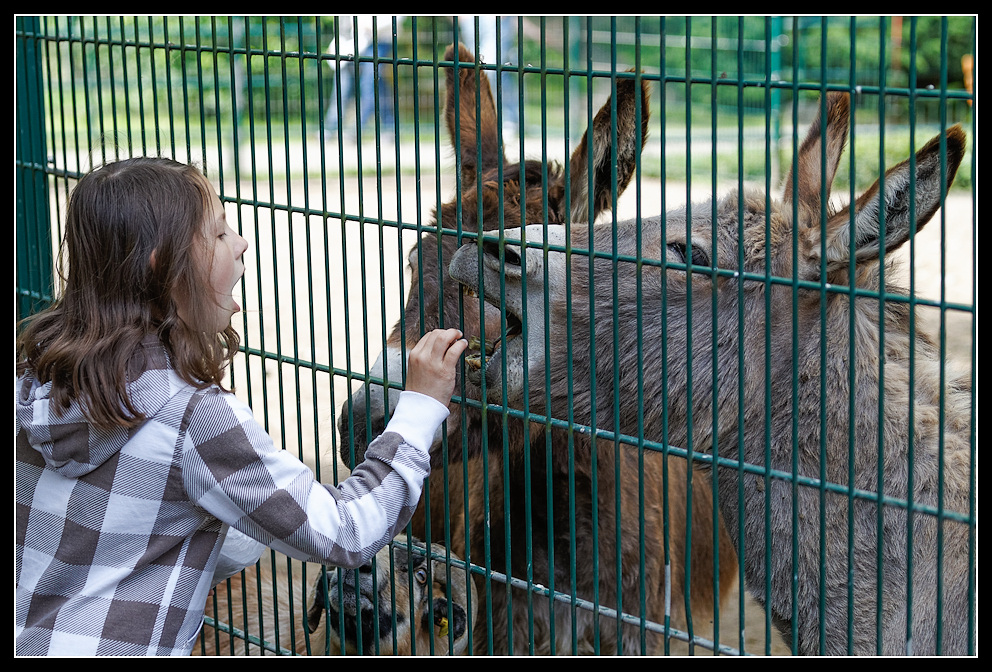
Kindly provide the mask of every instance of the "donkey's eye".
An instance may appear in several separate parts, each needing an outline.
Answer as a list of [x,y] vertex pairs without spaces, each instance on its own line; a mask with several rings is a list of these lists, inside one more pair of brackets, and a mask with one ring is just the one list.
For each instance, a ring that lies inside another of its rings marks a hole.
[[512,249],[508,247],[504,247],[504,263],[516,266],[521,266],[521,260],[520,256],[517,252]]
[[685,264],[689,263],[696,266],[709,266],[709,257],[703,249],[693,244],[691,250],[691,263],[687,254],[687,249],[685,243],[669,243],[668,249],[675,253],[679,262]]
[[710,266],[709,258],[705,251],[701,248],[694,245],[692,247],[692,258],[691,260],[693,265],[702,266]]
[[504,245],[501,253],[499,243],[492,241],[484,241],[482,246],[485,254],[499,260],[501,254],[505,265],[517,266],[521,266],[521,259],[519,253],[512,249],[508,246]]

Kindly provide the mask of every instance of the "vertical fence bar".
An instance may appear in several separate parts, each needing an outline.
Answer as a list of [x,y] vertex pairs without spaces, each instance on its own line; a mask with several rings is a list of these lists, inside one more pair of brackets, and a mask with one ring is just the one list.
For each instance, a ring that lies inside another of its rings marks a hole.
[[[544,286],[549,287],[548,260],[549,249],[548,226],[549,217],[548,128],[548,79],[547,28],[546,21],[543,16],[540,21],[541,49],[540,59],[541,91],[542,204],[543,277]],[[545,494],[547,501],[545,515],[547,522],[546,537],[544,541],[548,550],[548,614],[554,614],[556,610],[554,596],[557,586],[554,568],[555,558],[555,539],[553,485],[553,452],[550,412],[546,412],[548,417],[545,423],[544,434],[545,457],[544,461],[545,475]],[[545,362],[549,359],[551,351],[550,328],[550,308],[548,292],[544,292],[543,316],[544,342],[540,345],[544,350]],[[550,653],[554,656],[557,652],[557,626],[555,618],[549,618],[549,627]],[[550,395],[550,372],[546,366],[545,377],[546,400]],[[550,410],[551,402],[545,401],[545,408]],[[518,46],[523,44],[518,38]]]
[[[527,586],[526,599],[527,613],[528,651],[532,656],[535,652],[534,625],[533,568],[533,479],[532,446],[530,441],[526,441],[524,447],[524,505],[523,509],[524,527],[524,573]],[[527,277],[527,228],[526,199],[521,197],[519,205],[521,226],[520,255],[522,277]],[[524,367],[523,386],[523,408],[524,420],[529,426],[530,414],[529,392],[530,388],[529,370]],[[524,110],[524,95],[525,83],[523,73],[522,43],[518,41],[519,66],[521,70],[518,86],[520,109]],[[518,177],[521,187],[525,189],[526,179],[525,164],[521,161],[518,165]],[[523,310],[521,320],[523,334],[527,333],[529,320],[536,319]],[[527,283],[522,283],[522,306],[528,306]],[[524,158],[524,134],[520,133],[518,139],[520,159]],[[523,355],[524,361],[529,361],[528,340],[524,339]],[[545,52],[543,43],[540,51]],[[502,335],[506,339],[506,331]],[[509,452],[509,447],[503,448]],[[509,330],[508,324],[504,329]]]
[[[638,487],[638,607],[640,615],[639,634],[639,653],[647,655],[647,581],[645,569],[646,563],[646,531],[645,518],[647,506],[645,494],[644,461],[645,456],[644,435],[644,387],[643,368],[639,368],[637,377]],[[643,257],[641,253],[642,227],[642,181],[643,173],[641,152],[635,154],[635,173],[634,177],[637,250],[635,261],[637,268],[636,293],[638,309],[638,323],[636,345],[637,361],[643,361],[644,345]],[[634,66],[635,94],[635,147],[641,147],[644,141],[642,108],[643,100],[642,77],[642,49],[641,21],[639,17],[635,21],[635,62]]]
[[[711,249],[707,251],[710,258],[710,276],[712,284],[716,286],[718,279],[717,269],[719,264],[717,252],[719,218],[717,209],[719,202],[717,193],[718,189],[719,142],[718,119],[719,100],[718,93],[718,52],[715,47],[718,43],[719,27],[719,16],[710,18],[711,24],[711,50],[709,56],[710,66],[711,168],[711,187],[712,191],[711,214]],[[716,355],[719,346],[718,303],[717,293],[713,292],[710,299],[710,306],[712,325],[712,332],[709,346],[714,354],[710,368],[711,386],[714,392],[719,389],[718,378],[718,359]],[[718,404],[714,403],[710,417],[711,455],[719,455],[719,431]],[[719,502],[717,483],[717,469],[712,469],[710,476],[712,500],[715,504]],[[713,568],[715,602],[719,593],[718,553],[714,553]],[[719,644],[719,606],[715,603],[714,620],[714,643]],[[719,523],[714,526],[714,548],[719,549]],[[691,471],[697,466],[690,461],[688,465]],[[687,250],[692,248],[687,243]]]
[[[795,176],[798,172],[799,126],[799,58],[792,60],[792,144],[790,173]],[[798,296],[797,283],[798,257],[796,236],[792,236],[792,246],[790,254],[792,260],[791,283],[792,304],[791,309],[791,361],[796,362],[798,353],[798,325],[796,321]],[[798,528],[798,513],[796,509],[798,498],[797,474],[798,468],[798,417],[795,413],[791,423],[792,457],[789,467],[792,478],[790,486],[792,505],[791,530]],[[793,568],[790,582],[791,602],[793,606],[789,619],[792,626],[791,638],[794,656],[798,654],[798,597],[797,574]],[[766,567],[771,567],[771,536],[774,532],[771,528],[771,506],[766,507],[766,538],[767,542]],[[792,182],[791,207],[792,222],[798,221],[799,206],[797,185]],[[791,408],[797,408],[798,387],[796,370],[793,366],[790,394]],[[791,564],[794,569],[798,563],[798,540],[792,534],[791,555]],[[766,574],[766,604],[771,604],[771,572]],[[792,43],[797,45],[799,38],[798,19],[794,18]],[[770,430],[766,433],[769,448],[766,452],[766,465],[771,463],[770,452],[771,434]],[[771,350],[770,331],[765,348]],[[767,324],[771,322],[770,311],[766,314]],[[767,376],[766,381],[770,389],[771,380]],[[767,257],[771,258],[770,248]]]
[[[668,413],[662,416],[661,442],[664,447],[662,454],[662,544],[665,554],[665,642],[664,651],[667,656],[671,652],[672,570],[671,533],[671,523],[669,499],[669,479],[668,458],[669,436]],[[667,201],[664,181],[668,168],[666,160],[668,120],[667,113],[668,88],[667,51],[667,19],[661,16],[658,41],[658,69],[661,74],[660,108],[661,124],[661,151],[659,155],[658,167],[662,177],[661,198],[661,241],[659,247],[663,251],[668,248],[667,231]],[[668,390],[668,305],[666,299],[668,295],[668,268],[663,265],[661,269],[661,357],[661,379],[663,383],[661,390],[662,407],[667,408],[669,403]]]
[[[591,411],[590,426],[594,428],[598,426],[597,417],[597,362],[595,324],[595,301],[591,300],[595,295],[594,260],[593,253],[594,229],[591,220],[588,224],[588,253],[589,313],[589,340],[590,344],[589,361],[590,378],[589,385],[592,393],[590,400]],[[597,505],[599,501],[598,464],[598,436],[593,428],[590,450],[591,499],[592,505],[591,517],[592,545],[593,553],[591,568],[592,575],[598,578],[600,565],[599,548],[599,518]],[[594,119],[593,102],[593,58],[592,54],[593,28],[592,18],[586,18],[587,59],[586,66],[587,77],[586,102],[586,128],[591,127]],[[594,612],[594,651],[597,656],[600,652],[601,640],[599,580],[594,582],[592,600]],[[594,184],[595,176],[594,163],[595,149],[590,141],[587,167],[588,183],[586,187],[589,201],[586,208],[589,213],[594,212]]]
[[[909,268],[915,269],[917,248],[916,233],[916,158],[915,154],[916,140],[917,73],[916,69],[917,47],[917,17],[910,17],[910,64],[908,76],[909,132],[908,152],[911,179],[910,186],[909,213],[911,232],[909,243]],[[907,513],[906,517],[907,541],[906,556],[907,560],[906,575],[907,594],[906,599],[906,639],[911,642],[913,637],[913,595],[914,555],[913,532],[917,518],[914,512],[915,500],[915,434],[910,434],[907,449],[907,457],[909,466],[907,488]],[[911,270],[909,277],[910,315],[909,330],[911,335],[909,347],[909,360],[911,364],[909,372],[908,426],[915,426],[916,416],[916,356],[917,310],[915,300],[917,288],[917,277],[915,271]]]
[[[826,513],[827,451],[826,401],[827,397],[827,350],[826,317],[827,295],[826,282],[820,286],[821,328],[819,347],[820,408],[818,429],[820,436],[819,477],[821,484],[819,491],[818,549],[820,570],[819,575],[819,643],[820,651],[824,652],[826,635],[825,626],[826,603],[825,588],[827,583],[826,544]],[[820,186],[819,217],[821,234],[820,267],[820,278],[826,278],[826,250],[829,195],[828,151],[820,151],[819,156],[820,165],[818,169],[821,180]],[[828,33],[828,22],[825,16],[821,19],[820,42],[821,57],[820,70],[819,119],[827,120],[826,76],[826,60]],[[820,146],[826,149],[828,124],[823,122],[820,129],[821,133]],[[799,227],[796,223],[793,232],[794,237],[799,235]]]
[[[853,426],[850,426],[848,438],[848,514],[847,518],[848,532],[848,551],[846,559],[849,575],[853,577],[856,564],[854,553],[855,533],[854,516],[855,464],[856,444]],[[851,344],[848,355],[850,364],[848,379],[849,390],[848,411],[850,417],[854,417],[857,410],[853,392],[856,388],[856,369],[857,365],[855,339],[855,282],[850,282],[848,303],[850,315],[848,337]],[[854,581],[849,579],[847,591],[847,609],[848,615],[847,632],[848,652],[852,651],[854,639]],[[849,198],[852,203],[855,195],[856,151],[849,151],[849,171],[852,176],[849,187]],[[849,126],[850,146],[855,148],[857,96],[851,107],[851,122]],[[857,81],[857,55],[852,52],[849,75],[850,83],[853,89]],[[854,240],[851,240],[849,276],[853,278],[855,270]],[[855,33],[857,19],[853,16],[848,24],[852,39]],[[853,226],[855,213],[851,211],[849,225]]]
[[[685,448],[687,452],[686,487],[685,557],[691,557],[692,533],[693,469],[694,435],[693,396],[692,392],[694,372],[693,359],[693,332],[692,328],[694,312],[693,292],[688,291],[686,298],[686,332],[685,363],[687,384]],[[685,65],[686,173],[686,211],[685,220],[686,250],[692,250],[692,234],[693,208],[691,191],[692,177],[692,87],[693,83],[692,62],[692,21],[690,17],[685,17]],[[694,630],[689,595],[692,578],[690,563],[684,562],[683,593],[681,597],[686,615],[686,630],[689,637],[689,655],[695,655]],[[687,253],[685,261],[685,280],[687,288],[692,286],[690,255]]]
[[[574,342],[572,301],[573,263],[571,208],[565,208],[565,287],[567,301],[565,330],[567,381],[567,458],[568,502],[575,502],[577,497],[576,482],[576,461],[574,401],[575,397],[573,357],[577,354],[573,346]],[[577,624],[578,609],[577,598],[578,565],[577,552],[577,531],[576,506],[569,506],[568,520],[569,538],[569,565],[568,570],[569,584],[570,650],[574,654],[578,649]],[[570,49],[563,50],[563,82],[564,130],[563,137],[568,138],[572,115],[569,95],[572,83],[571,58],[573,50],[577,50],[578,40],[569,40],[574,19],[563,19],[564,44],[573,45]],[[565,161],[565,203],[570,204],[573,192],[580,193],[583,186],[571,184],[572,167],[570,163],[571,156],[566,152]],[[582,27],[575,23],[576,34],[580,33]]]
[[610,17],[610,152],[611,262],[615,271],[612,276],[612,350],[609,354],[613,363],[612,387],[614,391],[611,405],[612,425],[615,433],[613,444],[614,534],[614,553],[616,602],[614,606],[618,615],[615,625],[616,649],[618,655],[623,655],[623,622],[619,615],[623,613],[623,579],[621,531],[622,512],[621,507],[621,483],[620,394],[620,366],[619,322],[618,241],[616,206],[617,192],[617,26],[616,17]]
[[[943,549],[945,536],[944,514],[945,466],[946,457],[945,448],[945,412],[947,371],[946,366],[946,340],[947,290],[946,283],[942,279],[940,293],[941,312],[939,344],[940,360],[939,382],[940,396],[939,402],[938,481],[937,512],[937,549]],[[941,213],[939,222],[941,234],[940,245],[940,257],[941,279],[945,278],[947,265],[946,252],[947,219],[946,210],[947,158],[946,146],[948,73],[947,34],[948,23],[946,17],[940,17],[940,76],[939,85],[941,145],[940,160],[941,192],[940,197]],[[936,560],[936,613],[943,614],[944,586],[944,578],[943,574],[944,558],[943,553],[939,551]],[[943,636],[943,621],[939,618],[936,627],[936,655],[942,654]]]
[[[771,151],[773,134],[773,123],[766,114],[765,121],[765,133],[766,149],[764,182],[765,194],[764,205],[766,214],[763,224],[764,256],[763,270],[764,322],[763,336],[764,347],[762,364],[765,371],[771,371],[771,310],[772,298],[771,237],[772,169],[781,162],[778,151],[774,152],[775,165]],[[771,484],[770,470],[766,469],[762,476],[761,486],[765,494],[762,503],[765,514],[762,527],[765,543],[763,556],[759,561],[770,568],[771,554],[771,524],[770,520]],[[761,420],[765,438],[763,453],[765,464],[770,464],[771,390],[770,376],[766,376],[761,386],[765,411]],[[765,101],[770,110],[772,95],[772,78],[776,73],[773,69],[773,60],[766,58],[765,83]],[[772,614],[769,608],[764,615],[765,651],[771,653]],[[743,458],[738,467],[739,478],[738,510],[744,510],[743,475]],[[766,40],[779,39],[780,32],[774,31],[775,23],[766,21]],[[745,549],[743,516],[739,518],[738,549]],[[742,551],[738,560],[740,564],[739,585],[745,585],[744,563],[748,561]],[[770,581],[766,581],[764,586],[760,587],[764,604],[770,604]],[[774,136],[776,149],[780,146],[778,137]],[[741,440],[741,449],[737,452],[740,457],[744,446]],[[740,437],[744,435],[744,430],[741,426]]]

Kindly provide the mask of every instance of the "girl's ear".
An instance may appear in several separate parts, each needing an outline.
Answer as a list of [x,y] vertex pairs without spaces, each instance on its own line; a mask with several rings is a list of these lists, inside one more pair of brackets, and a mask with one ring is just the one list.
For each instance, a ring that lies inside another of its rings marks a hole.
[[149,263],[152,269],[155,270],[156,264],[156,255],[157,249],[153,249],[150,255],[149,259]]

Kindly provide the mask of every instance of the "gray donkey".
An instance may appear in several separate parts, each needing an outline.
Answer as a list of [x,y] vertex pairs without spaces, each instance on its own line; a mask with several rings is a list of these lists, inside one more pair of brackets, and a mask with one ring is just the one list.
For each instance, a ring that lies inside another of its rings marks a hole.
[[827,123],[813,122],[779,202],[749,190],[649,219],[583,228],[530,226],[462,247],[450,263],[450,276],[504,310],[510,323],[526,318],[526,332],[500,344],[480,369],[494,401],[505,392],[514,404],[523,402],[522,371],[528,371],[530,411],[584,423],[596,408],[596,426],[677,446],[726,459],[716,467],[720,510],[735,542],[749,591],[771,612],[772,620],[802,654],[973,654],[975,584],[968,565],[974,530],[966,521],[976,476],[970,468],[971,381],[946,372],[933,338],[915,330],[911,306],[897,297],[882,300],[883,254],[891,254],[934,216],[964,154],[966,137],[959,126],[931,140],[914,158],[896,166],[851,205],[836,210],[827,200],[849,128],[849,96],[830,93],[823,102]]

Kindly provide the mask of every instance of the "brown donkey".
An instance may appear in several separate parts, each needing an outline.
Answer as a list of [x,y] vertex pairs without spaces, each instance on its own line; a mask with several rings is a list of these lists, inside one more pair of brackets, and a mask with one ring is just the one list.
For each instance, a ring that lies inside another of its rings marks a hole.
[[[933,338],[915,330],[911,305],[899,297],[882,299],[885,254],[892,254],[935,214],[965,152],[965,135],[958,126],[933,139],[910,160],[895,166],[852,205],[836,211],[827,200],[849,128],[849,96],[831,93],[823,102],[827,122],[815,121],[800,148],[781,202],[747,191],[652,218],[593,227],[527,227],[530,245],[466,244],[451,261],[451,275],[515,317],[527,320],[526,338],[512,339],[494,351],[483,370],[491,396],[523,400],[520,370],[528,370],[530,410],[584,424],[614,431],[726,458],[717,468],[720,511],[738,547],[747,587],[803,654],[967,654],[974,632],[975,583],[968,566],[972,532],[967,516],[976,479],[970,467],[971,381],[950,373],[941,383],[942,362]],[[576,457],[594,437],[576,434]],[[563,334],[570,323],[571,343],[544,334]],[[636,451],[628,446],[619,455],[631,463]],[[653,506],[656,494],[646,488],[645,503]],[[506,240],[522,240],[519,232],[505,231]]]
[[[692,498],[692,549],[687,551],[687,477],[684,460],[670,460],[667,498],[663,492],[665,464],[659,455],[647,454],[641,466],[632,451],[622,451],[616,465],[611,441],[594,448],[589,440],[560,429],[532,433],[516,415],[454,402],[445,434],[437,436],[430,487],[431,516],[415,518],[414,533],[424,538],[424,524],[431,522],[433,539],[439,538],[450,512],[452,550],[480,566],[491,557],[490,570],[576,597],[552,599],[494,583],[480,592],[480,620],[492,623],[492,638],[480,629],[473,634],[475,652],[513,653],[664,652],[663,626],[669,612],[674,626],[685,627],[687,604],[698,619],[709,620],[716,602],[715,585],[724,593],[732,585],[736,566],[732,545],[713,510],[710,494],[703,489]],[[489,85],[470,52],[460,47],[457,85],[453,68],[447,68],[446,121],[461,164],[459,199],[445,204],[435,218],[445,234],[426,233],[410,256],[412,280],[404,316],[369,376],[398,381],[404,354],[428,328],[460,325],[468,336],[492,342],[517,340],[519,324],[502,324],[499,311],[477,299],[462,298],[460,286],[446,277],[448,264],[460,242],[455,236],[460,201],[465,232],[493,232],[531,222],[585,225],[610,208],[615,191],[610,177],[615,165],[617,197],[629,183],[648,129],[648,88],[630,76],[618,79],[614,106],[607,100],[569,161],[569,175],[559,166],[530,160],[521,165],[508,164],[499,150],[495,107]],[[354,393],[341,411],[342,457],[349,464],[351,445],[360,460],[367,437],[381,430],[394,393],[373,382]],[[480,399],[479,377],[471,363],[463,396]],[[628,613],[627,624],[600,617],[589,606]],[[715,545],[720,546],[719,583],[714,579]],[[449,464],[447,485],[441,465],[460,461],[465,453],[467,465]],[[589,144],[593,146],[591,196],[589,190]],[[463,472],[469,477],[467,499],[462,492]],[[488,444],[490,451],[484,467],[481,446]],[[644,617],[651,622],[641,634],[642,601]],[[610,129],[615,106],[616,132]],[[463,524],[469,527],[467,550]],[[444,59],[454,59],[450,47]]]

